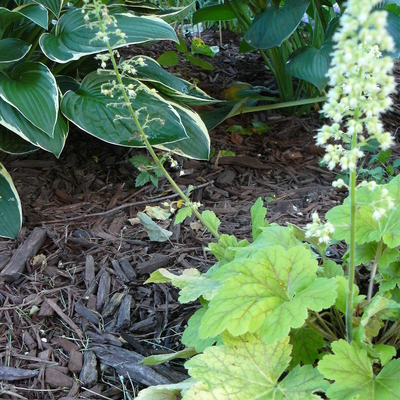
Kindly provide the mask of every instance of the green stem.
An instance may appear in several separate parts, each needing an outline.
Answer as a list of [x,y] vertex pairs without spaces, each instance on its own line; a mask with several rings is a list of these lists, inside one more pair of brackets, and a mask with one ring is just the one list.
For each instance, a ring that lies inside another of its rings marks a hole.
[[383,245],[382,239],[381,239],[378,244],[374,261],[373,266],[371,271],[371,275],[369,285],[367,299],[368,302],[371,302],[372,295],[374,284],[375,277],[378,265],[378,261],[382,251],[382,243]]
[[308,319],[306,319],[305,322],[309,327],[330,341],[333,342],[338,340],[338,338],[333,335],[331,335],[312,322]]
[[[116,77],[121,89],[127,107],[139,131],[141,137],[154,161],[175,190],[185,202],[186,205],[191,208],[192,211],[205,227],[218,239],[220,234],[205,220],[190,200],[180,188],[166,170],[154,151],[132,107],[131,103],[124,86],[121,75],[119,72],[117,63],[114,56],[113,50],[108,41],[105,41],[106,45],[108,49]],[[97,15],[99,21],[99,25],[102,32],[106,34],[106,30],[102,22],[100,15]]]
[[[350,182],[349,186],[350,202],[350,235],[348,268],[348,286],[346,308],[346,332],[347,340],[350,344],[353,338],[353,328],[352,324],[353,320],[353,288],[355,277],[355,244],[356,222],[356,200],[355,196],[356,184],[356,168],[353,168],[350,172]],[[355,132],[352,137],[352,150],[357,147],[357,135]]]

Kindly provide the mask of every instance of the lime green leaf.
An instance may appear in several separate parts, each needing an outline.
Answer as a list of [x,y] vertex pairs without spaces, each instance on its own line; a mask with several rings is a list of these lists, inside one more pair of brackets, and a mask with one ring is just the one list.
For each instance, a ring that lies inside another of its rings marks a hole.
[[165,143],[155,147],[174,152],[175,154],[189,158],[208,160],[210,155],[210,138],[206,127],[199,115],[189,108],[183,105],[170,100],[168,100],[169,105],[172,106],[175,111],[180,117],[182,125],[184,126],[187,137],[182,139],[177,142],[169,143]]
[[268,246],[257,252],[249,258],[235,260],[222,266],[215,272],[214,278],[224,283],[211,301],[207,312],[203,319],[199,333],[201,337],[215,336],[227,329],[232,335],[239,335],[249,332],[254,332],[263,326],[264,340],[269,343],[282,338],[289,333],[290,328],[299,328],[307,317],[307,309],[319,311],[332,305],[337,295],[335,281],[316,277],[318,266],[317,261],[310,258],[310,251],[301,246],[296,246],[286,251],[282,246]]
[[219,261],[219,265],[222,265],[233,260],[237,251],[237,248],[247,247],[250,243],[246,240],[243,240],[238,243],[236,237],[232,235],[222,234],[219,239],[217,243],[209,243],[209,248],[214,255]]
[[[77,60],[86,55],[92,54],[96,54],[107,49],[106,44],[100,40],[90,41],[95,37],[96,31],[88,28],[80,9],[74,9],[64,14],[59,20],[54,30],[50,33],[46,33],[41,36],[39,42],[41,49],[46,56],[53,61],[60,63],[65,63],[73,60]],[[160,19],[153,17],[138,17],[125,11],[119,6],[111,6],[109,9],[110,14],[116,18],[117,25],[120,30],[126,34],[126,43],[116,44],[120,38],[111,34],[110,41],[111,47],[121,47],[131,44],[141,43],[153,40],[169,40],[178,41],[174,29]]]
[[9,154],[17,155],[28,154],[32,153],[38,150],[39,148],[26,141],[16,134],[5,128],[0,126],[0,150],[5,152]]
[[10,66],[15,62],[20,60],[30,51],[31,45],[19,39],[10,38],[0,39],[0,69],[8,68]]
[[267,211],[267,209],[263,206],[263,202],[261,198],[258,198],[254,205],[253,205],[251,209],[252,231],[253,240],[256,240],[259,235],[262,232],[259,228],[268,226],[269,224],[267,220],[265,219]]
[[389,362],[392,358],[396,356],[396,348],[393,346],[386,345],[382,344],[377,344],[373,346],[373,350],[379,353],[379,357],[381,361],[381,365],[383,366]]
[[212,299],[220,287],[220,283],[215,281],[203,274],[203,275],[196,269],[185,269],[181,275],[176,275],[162,268],[154,272],[146,282],[146,283],[155,282],[170,282],[175,286],[181,288],[178,301],[181,303],[187,303],[196,300],[201,296],[205,299],[208,300]]
[[400,399],[400,394],[398,390],[398,384],[400,377],[400,358],[387,363],[377,376],[375,376],[369,359],[366,350],[360,348],[354,341],[350,344],[343,340],[332,343],[332,349],[335,355],[327,355],[319,362],[318,369],[327,379],[336,381],[330,387],[327,392],[327,396],[332,400],[338,400],[358,398],[363,399],[389,400]]
[[321,266],[319,269],[318,274],[319,277],[333,278],[339,276],[343,276],[344,274],[343,267],[332,260],[326,260]]
[[191,63],[196,66],[200,67],[205,70],[210,70],[210,71],[214,70],[214,66],[213,66],[208,62],[199,58],[193,56],[187,53],[186,55],[185,53],[185,58]]
[[[370,263],[371,261],[375,259],[377,250],[378,244],[377,242],[367,242],[369,243],[356,244],[355,258],[355,264],[357,265]],[[379,267],[386,268],[390,264],[398,259],[399,255],[399,250],[396,248],[385,247],[380,256],[378,262]]]
[[291,348],[288,337],[269,345],[262,342],[258,335],[247,334],[241,337],[231,337],[225,334],[223,337],[225,345],[207,348],[204,353],[196,356],[185,363],[190,375],[199,382],[189,388],[182,399],[187,400],[204,400],[209,399],[228,400],[285,399],[320,399],[314,392],[320,390],[323,385],[323,377],[318,371],[310,366],[298,368],[287,375],[283,380],[279,381],[280,376],[286,369],[290,361],[290,354]]
[[157,58],[157,63],[163,66],[169,67],[170,66],[175,66],[178,64],[179,60],[177,55],[176,52],[172,51],[167,51]]
[[220,336],[216,337],[210,337],[205,339],[201,339],[198,334],[198,333],[202,318],[207,310],[207,307],[204,307],[197,310],[188,321],[188,325],[183,334],[181,340],[184,345],[188,347],[195,347],[197,352],[204,352],[205,349],[213,345],[216,341],[220,340]]
[[236,19],[236,15],[229,6],[226,2],[225,4],[214,5],[214,6],[203,7],[198,10],[194,13],[192,18],[193,24],[197,24],[201,22],[208,21],[226,21]]
[[[347,312],[346,311],[347,291],[348,285],[348,281],[347,277],[341,276],[336,276],[337,290],[337,296],[335,304],[336,308],[343,313]],[[359,292],[358,286],[354,284],[353,287],[353,308],[356,308],[358,303],[359,303],[363,300],[365,296],[358,296]]]
[[381,277],[380,287],[380,291],[384,292],[389,290],[393,290],[396,286],[400,287],[400,262],[396,262],[391,264],[386,268],[382,268],[380,271]]
[[7,132],[6,128],[32,144],[52,153],[57,157],[59,157],[63,149],[68,133],[68,122],[59,111],[54,132],[54,137],[52,138],[28,121],[18,110],[7,103],[0,98],[0,132]]
[[329,42],[325,43],[318,49],[312,46],[305,46],[296,50],[290,55],[286,65],[286,69],[289,74],[293,76],[311,83],[316,86],[321,93],[325,88],[329,80],[327,74],[331,61],[331,54],[333,51],[333,42]]
[[31,3],[29,4],[22,5],[13,9],[13,12],[17,12],[41,27],[47,30],[48,26],[48,13],[46,8],[39,4]]
[[151,218],[144,213],[138,211],[137,215],[141,222],[151,241],[164,242],[168,240],[168,239],[172,234],[172,232],[166,230],[160,227],[154,222],[151,219]]
[[175,359],[186,359],[191,357],[197,354],[197,351],[192,347],[188,348],[186,348],[177,352],[173,353],[153,355],[145,358],[139,362],[139,364],[144,365],[157,365],[168,362]]
[[293,347],[292,354],[292,358],[291,365],[295,366],[301,363],[304,364],[313,364],[316,359],[318,358],[319,354],[318,350],[322,348],[324,344],[323,340],[323,336],[308,327],[302,327],[298,329],[293,329],[290,333],[290,342]]
[[201,214],[204,220],[217,232],[220,224],[220,221],[216,216],[214,212],[209,210],[205,210]]
[[[67,118],[83,130],[100,139],[110,143],[126,146],[145,146],[135,133],[137,129],[130,117],[129,109],[116,105],[114,99],[101,93],[102,85],[108,83],[112,76],[93,72],[84,78],[80,87],[76,92],[68,91],[62,99],[61,110]],[[132,106],[135,111],[141,109],[138,119],[142,126],[147,125],[145,132],[151,144],[159,144],[165,142],[172,142],[187,137],[179,116],[173,108],[158,95],[148,93],[147,89],[136,80],[127,78],[123,81],[126,85],[132,84],[138,89],[136,98],[132,102]],[[148,121],[148,117],[154,121]]]
[[[359,203],[356,210],[356,239],[357,243],[362,244],[368,242],[378,242],[382,239],[384,244],[392,248],[400,246],[400,174],[382,187],[387,189],[394,203],[394,208],[386,211],[386,214],[379,220],[373,219],[374,208],[370,205],[380,200],[381,196],[381,192],[378,188],[371,192],[365,186],[356,190],[356,202]],[[349,244],[350,236],[350,206],[349,208],[350,201],[347,197],[343,205],[335,207],[326,214],[326,218],[334,225],[335,229],[333,237],[338,240],[345,240]]]
[[245,41],[252,46],[258,49],[268,49],[275,46],[279,46],[290,37],[300,23],[303,16],[309,6],[310,0],[286,0],[284,7],[278,7],[272,6],[257,15],[244,37]]
[[193,379],[189,379],[182,382],[174,384],[151,386],[145,389],[141,390],[135,400],[177,400],[181,398],[181,393],[187,390],[195,382]]
[[189,207],[184,207],[180,209],[179,209],[175,216],[174,225],[176,225],[184,221],[187,217],[191,217],[192,213],[192,209]]
[[28,121],[51,137],[53,137],[58,111],[58,91],[56,82],[54,76],[46,66],[40,63],[26,62],[14,68],[8,75],[4,74],[0,74],[0,97],[6,102],[18,110]]
[[21,228],[22,224],[22,209],[19,197],[10,175],[0,162],[0,236],[8,238],[16,239]]

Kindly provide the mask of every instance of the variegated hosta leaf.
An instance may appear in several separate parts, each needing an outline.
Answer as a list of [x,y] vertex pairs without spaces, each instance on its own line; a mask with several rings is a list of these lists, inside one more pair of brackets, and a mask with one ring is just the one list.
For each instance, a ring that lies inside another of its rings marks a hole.
[[268,344],[285,337],[291,329],[301,327],[308,315],[308,309],[319,311],[334,304],[337,295],[335,279],[317,278],[316,272],[318,268],[318,262],[311,258],[310,251],[301,246],[295,246],[286,251],[282,246],[268,246],[253,255],[249,258],[237,259],[220,267],[214,274],[214,278],[223,283],[218,292],[210,301],[208,310],[203,318],[199,333],[201,339],[217,335],[225,330],[234,335],[239,335],[261,329],[263,338]]
[[[89,29],[80,8],[66,12],[60,19],[52,32],[43,34],[40,38],[39,43],[44,54],[53,61],[60,63],[65,63],[70,61],[77,60],[86,55],[95,54],[107,50],[106,44],[100,40],[92,40],[95,36],[96,30]],[[174,30],[166,23],[160,19],[153,17],[139,17],[127,12],[119,6],[110,6],[109,10],[111,14],[115,16],[118,28],[126,35],[126,43],[116,44],[121,38],[114,35],[110,35],[110,45],[118,47],[145,42],[153,40],[169,40],[178,41]]]
[[0,236],[15,239],[17,237],[22,225],[22,210],[20,200],[17,192],[10,175],[0,162]]
[[[104,95],[101,91],[103,85],[114,79],[114,75],[100,74],[93,72],[85,77],[77,91],[68,91],[64,96],[61,103],[61,110],[68,119],[85,131],[102,140],[113,144],[136,147],[145,146],[137,132],[138,129],[132,119],[128,109],[121,99],[119,105],[117,100]],[[145,132],[148,139],[152,145],[174,142],[187,137],[186,132],[177,113],[170,104],[157,95],[152,93],[137,80],[125,78],[123,82],[127,85],[132,84],[137,89],[137,95],[131,103],[134,110],[139,113],[139,121],[142,127],[146,125]]]
[[12,38],[0,39],[0,70],[7,68],[16,62],[20,60],[27,54],[31,47],[29,44],[19,39]]

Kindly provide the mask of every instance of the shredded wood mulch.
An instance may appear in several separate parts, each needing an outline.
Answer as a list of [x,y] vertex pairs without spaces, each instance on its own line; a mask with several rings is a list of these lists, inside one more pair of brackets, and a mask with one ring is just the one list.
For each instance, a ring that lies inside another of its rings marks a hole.
[[[138,362],[147,356],[181,350],[180,336],[198,304],[179,305],[177,289],[165,284],[143,284],[151,273],[162,266],[177,274],[190,267],[204,272],[217,261],[206,250],[208,243],[215,240],[192,219],[174,227],[173,219],[157,223],[172,232],[170,240],[164,243],[152,242],[140,224],[131,224],[131,220],[147,206],[163,205],[178,199],[166,180],[161,178],[158,186],[135,187],[136,170],[129,161],[131,155],[146,152],[112,146],[80,132],[72,126],[65,150],[59,160],[42,151],[19,157],[1,154],[0,159],[12,175],[23,205],[24,223],[18,241],[0,239],[0,394],[2,399],[114,399],[133,398],[140,388],[150,385],[178,382],[188,377],[180,361],[156,367],[141,366]],[[314,135],[323,122],[316,113],[300,118],[289,116],[279,111],[240,116],[226,122],[210,133],[215,156],[208,162],[178,158],[180,168],[169,171],[183,189],[194,184],[193,200],[202,202],[202,209],[213,210],[221,221],[220,232],[251,240],[250,207],[261,196],[268,208],[267,220],[281,224],[288,222],[305,227],[314,211],[323,214],[346,197],[347,193],[330,186],[337,173],[318,166],[323,151],[315,145]],[[239,80],[268,86],[272,81],[256,54],[237,56],[237,38],[230,34],[225,47],[213,62],[217,69],[209,74],[190,65],[190,75],[200,80],[199,86],[215,97],[232,81]],[[255,119],[269,125],[268,133],[243,137],[225,132],[230,125],[246,126]],[[397,135],[400,117],[398,96],[393,110],[384,117],[387,129]],[[152,57],[169,47],[156,44],[144,50]],[[202,36],[208,45],[216,44],[217,34],[209,31]],[[331,251],[331,257],[339,262],[342,249],[338,246]],[[234,151],[235,157],[216,157],[220,150]],[[392,158],[399,158],[399,137]]]

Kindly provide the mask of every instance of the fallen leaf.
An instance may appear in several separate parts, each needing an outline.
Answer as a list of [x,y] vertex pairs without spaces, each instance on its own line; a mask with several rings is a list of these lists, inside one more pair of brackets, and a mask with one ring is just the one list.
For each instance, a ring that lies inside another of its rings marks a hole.
[[164,242],[168,240],[168,239],[172,234],[172,232],[166,230],[160,227],[153,221],[151,219],[147,214],[140,212],[137,215],[141,222],[151,241]]

